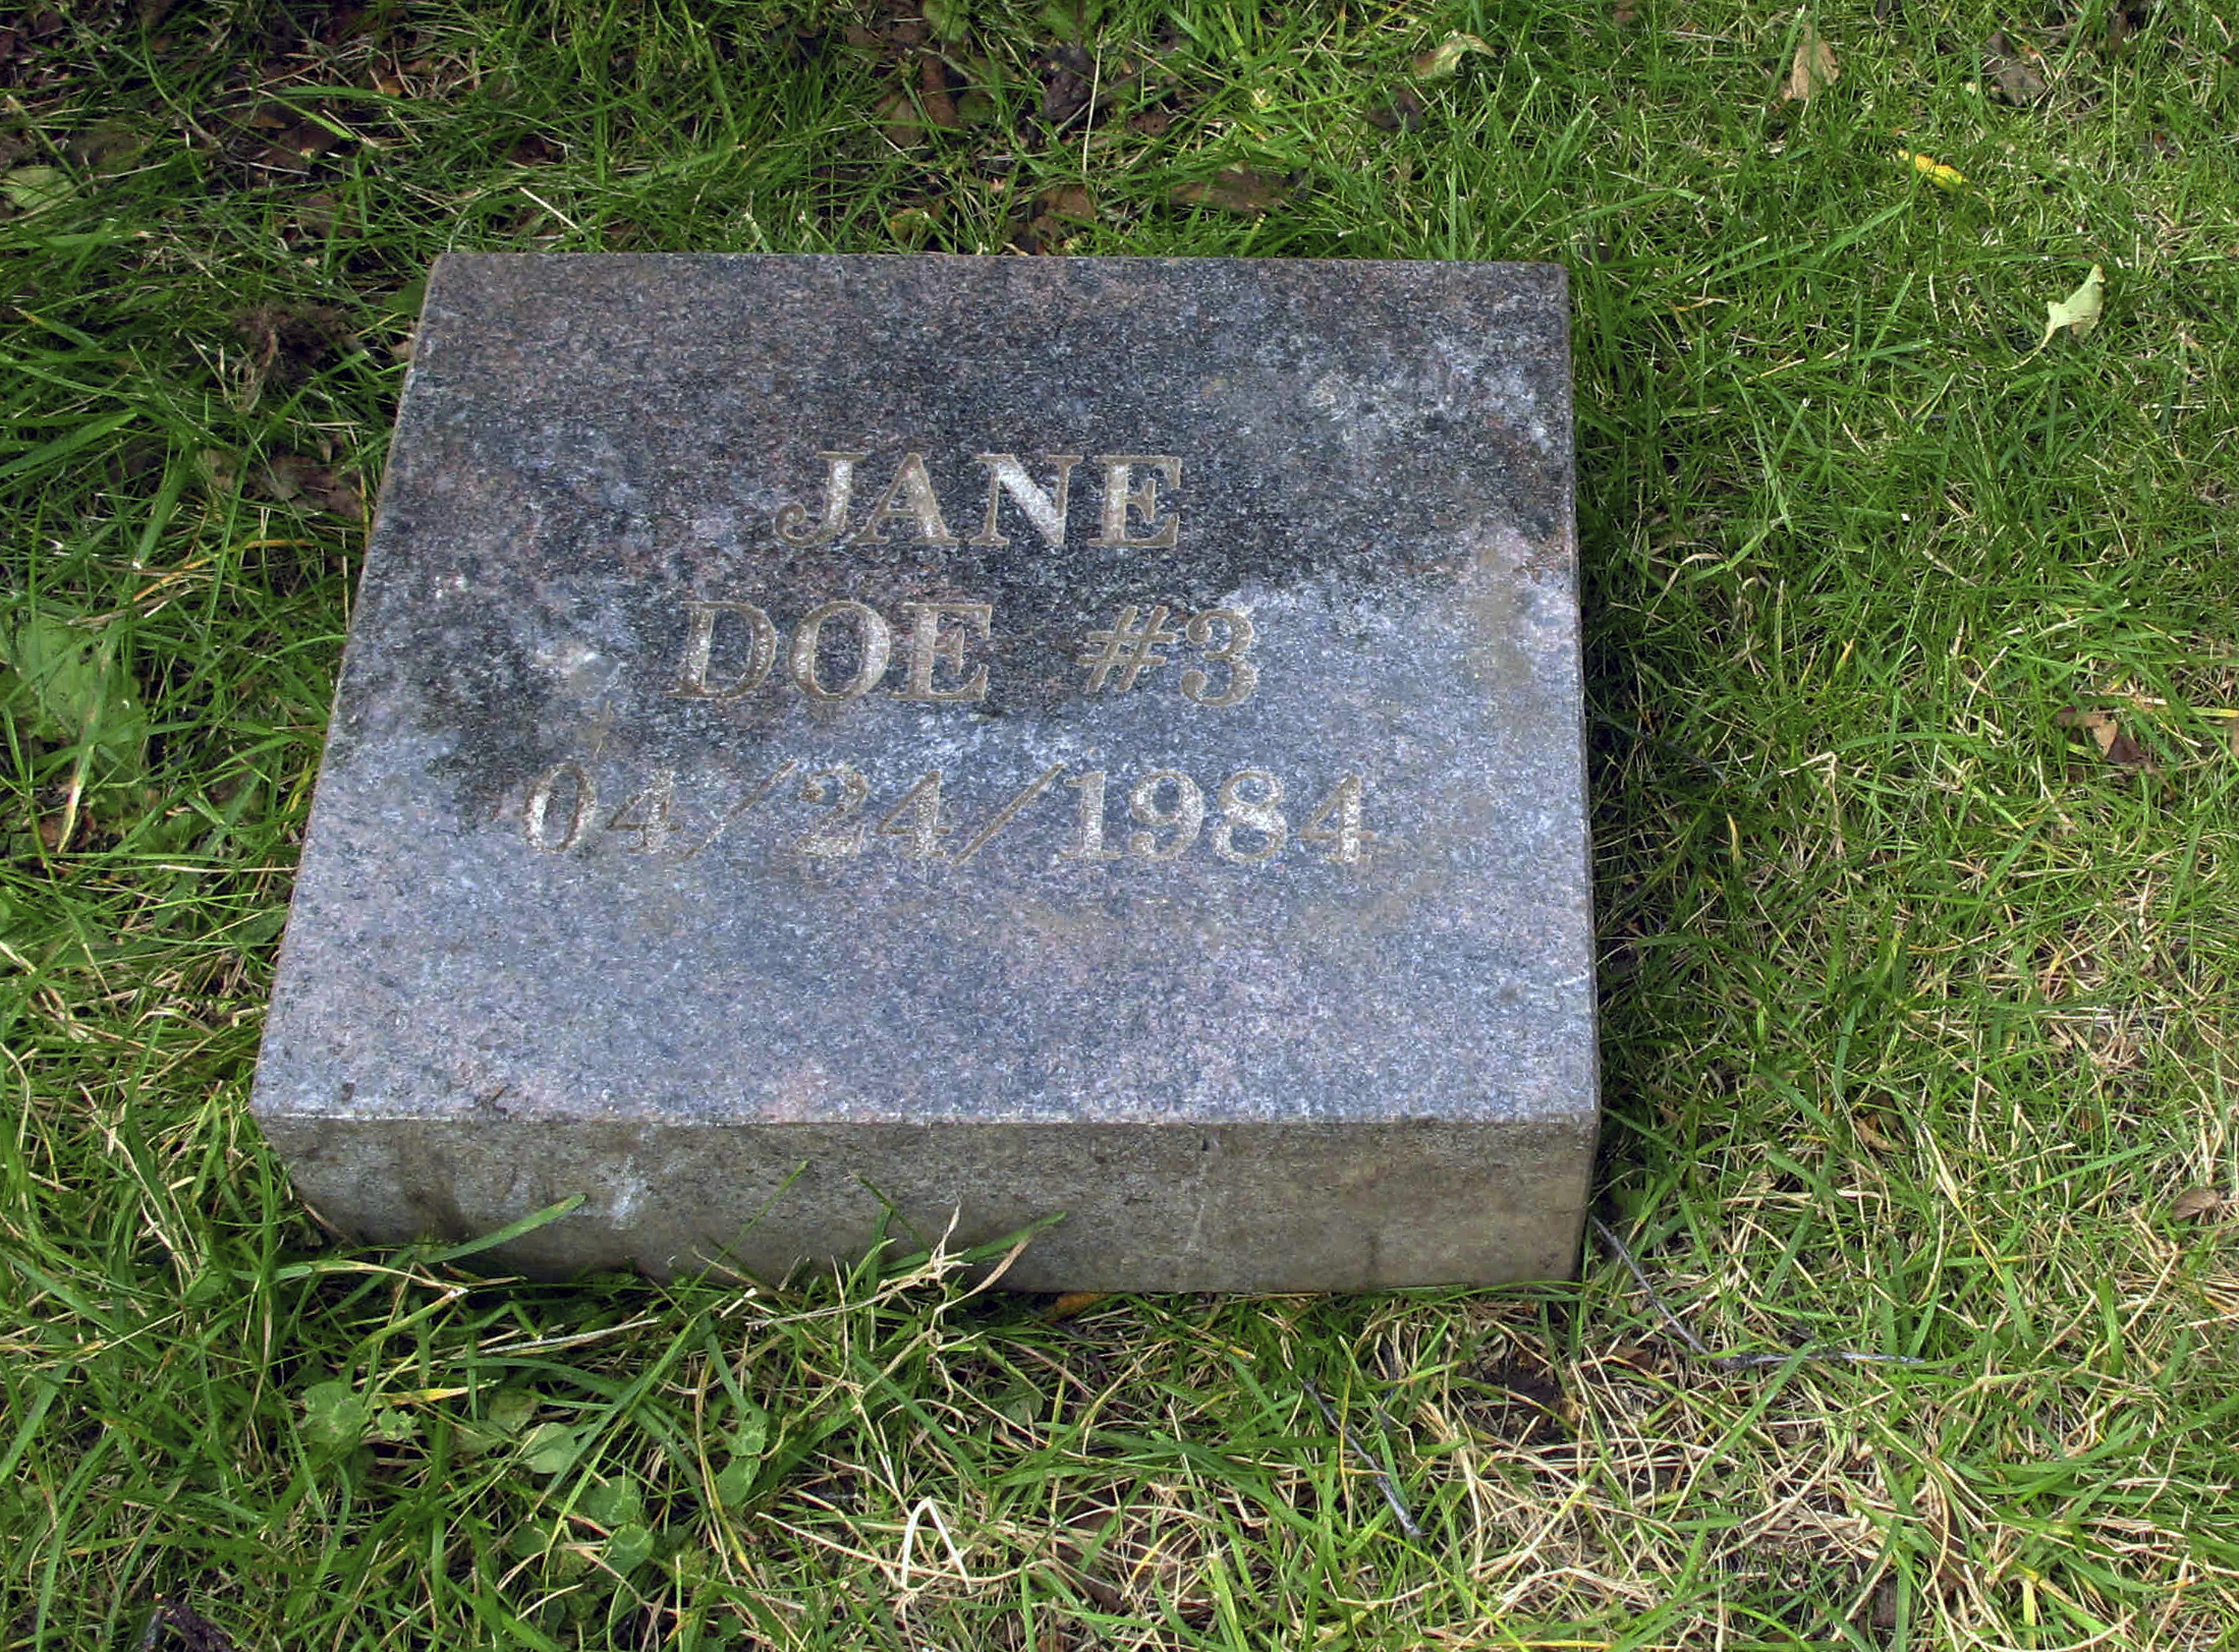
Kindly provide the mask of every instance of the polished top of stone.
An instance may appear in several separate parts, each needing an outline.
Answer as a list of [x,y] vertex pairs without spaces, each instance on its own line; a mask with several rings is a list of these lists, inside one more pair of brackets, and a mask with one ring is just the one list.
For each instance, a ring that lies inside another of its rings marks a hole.
[[1555,267],[1298,261],[448,255],[431,277],[315,802],[256,1090],[267,1115],[740,1120],[1498,1120],[1592,1116],[1594,1060],[1565,275]]

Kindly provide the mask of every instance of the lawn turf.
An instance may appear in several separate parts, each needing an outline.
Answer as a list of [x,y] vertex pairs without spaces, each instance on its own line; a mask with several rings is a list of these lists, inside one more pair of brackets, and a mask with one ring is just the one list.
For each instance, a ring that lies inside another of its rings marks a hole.
[[[2238,869],[2239,26],[2212,3],[1552,3],[1434,6],[998,3],[839,7],[560,0],[538,7],[83,2],[0,16],[1,727],[0,1012],[0,1648],[321,1648],[2227,1647],[2239,1644],[2239,1324]],[[785,1289],[488,1282],[468,1256],[356,1254],[322,1238],[247,1120],[244,1100],[365,529],[427,262],[444,248],[1551,258],[1573,282],[1607,1118],[1598,1212],[1641,1272],[1597,1237],[1577,1285],[1319,1299],[975,1297],[950,1260],[907,1257]],[[2102,266],[2100,324],[2040,343],[2048,312]],[[1815,38],[1840,73],[1781,95]],[[1414,61],[1458,33],[1483,42],[1427,79]]]

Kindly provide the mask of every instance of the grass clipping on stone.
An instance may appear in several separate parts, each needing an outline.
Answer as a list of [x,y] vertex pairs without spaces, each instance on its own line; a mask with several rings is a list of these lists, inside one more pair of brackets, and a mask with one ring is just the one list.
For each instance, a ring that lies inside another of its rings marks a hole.
[[[2233,1003],[2239,685],[2229,586],[2239,306],[2229,29],[2206,8],[2059,8],[2029,23],[1948,5],[1771,13],[1556,4],[1512,15],[1008,5],[885,8],[134,8],[93,0],[0,36],[0,245],[20,274],[6,348],[0,993],[0,1647],[525,1647],[2219,1646],[2238,1617]],[[786,1288],[486,1281],[470,1257],[360,1256],[323,1242],[246,1121],[245,1093],[373,492],[428,261],[441,249],[933,251],[1558,259],[1573,279],[1608,1129],[1598,1241],[1576,1285],[1333,1299],[1012,1298],[911,1235],[877,1265]],[[1983,96],[1991,39],[2048,71],[2026,101]],[[1842,69],[1781,98],[1804,39]],[[2047,319],[2095,267],[2094,327]]]

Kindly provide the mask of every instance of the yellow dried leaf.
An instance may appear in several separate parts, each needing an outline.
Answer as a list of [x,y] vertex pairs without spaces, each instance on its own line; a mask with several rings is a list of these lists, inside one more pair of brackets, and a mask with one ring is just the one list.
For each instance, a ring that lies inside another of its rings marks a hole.
[[1908,162],[1931,182],[1944,189],[1956,189],[1965,186],[1966,179],[1957,169],[1927,155],[1900,149],[1899,158]]
[[2049,344],[2062,327],[2068,327],[2075,336],[2081,337],[2096,325],[2102,312],[2105,285],[2103,267],[2095,264],[2084,282],[2063,301],[2047,301],[2048,317],[2043,335],[2032,354]]

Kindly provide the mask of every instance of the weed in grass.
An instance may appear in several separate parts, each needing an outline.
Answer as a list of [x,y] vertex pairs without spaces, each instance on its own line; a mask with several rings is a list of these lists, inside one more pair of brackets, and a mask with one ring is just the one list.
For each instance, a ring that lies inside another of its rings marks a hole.
[[[5,399],[0,1045],[12,1097],[0,1151],[0,1647],[124,1646],[170,1600],[242,1647],[1394,1646],[2226,1646],[2239,1613],[2232,1358],[2239,1287],[2225,1204],[2234,1193],[2234,515],[2239,39],[2209,3],[2005,10],[1981,3],[1445,5],[1418,12],[1314,7],[713,4],[170,8],[85,1],[0,25]],[[1104,1298],[1060,1318],[926,1260],[765,1290],[598,1278],[567,1288],[481,1280],[464,1259],[360,1257],[322,1243],[244,1119],[243,1098],[371,496],[428,261],[442,248],[1556,258],[1573,277],[1609,1105],[1603,1217],[1707,1346],[1757,1354],[1846,1346],[1924,1364],[1704,1370],[1601,1251],[1573,1287],[1329,1301]],[[2098,326],[2033,345],[2095,265],[2106,281]],[[2142,760],[2117,760],[2068,708],[2115,716]],[[1841,69],[1782,97],[1808,40]],[[1413,60],[1458,35],[1485,42],[1429,79]]]

